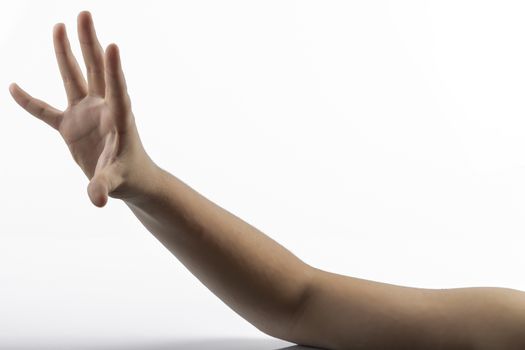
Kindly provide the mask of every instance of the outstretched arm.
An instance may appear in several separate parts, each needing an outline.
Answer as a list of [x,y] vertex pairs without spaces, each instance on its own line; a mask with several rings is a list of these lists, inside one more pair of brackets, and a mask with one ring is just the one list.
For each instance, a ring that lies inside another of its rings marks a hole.
[[87,83],[72,53],[63,24],[55,25],[53,37],[57,59],[69,102],[66,111],[61,111],[32,97],[14,83],[9,89],[16,101],[29,112],[59,131],[69,148],[74,159],[89,179],[88,194],[95,206],[104,206],[109,197],[122,199],[153,235],[183,263],[200,281],[236,312],[261,330],[273,336],[303,344],[338,349],[524,349],[525,307],[523,293],[513,290],[497,288],[471,288],[440,290],[405,287],[334,274],[311,267],[262,232],[202,196],[179,179],[157,166],[145,152],[135,125],[117,46],[111,43],[104,52],[97,39],[90,14],[82,11],[78,18],[78,33],[87,70]]

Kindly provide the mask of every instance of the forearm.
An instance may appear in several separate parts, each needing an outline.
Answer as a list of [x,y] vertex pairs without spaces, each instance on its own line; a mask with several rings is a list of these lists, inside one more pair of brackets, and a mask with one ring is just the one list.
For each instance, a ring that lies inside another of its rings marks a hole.
[[138,218],[157,239],[171,252],[208,288],[237,313],[263,331],[277,337],[288,339],[289,331],[305,290],[312,269],[279,244],[249,224],[213,203],[192,189],[183,182],[160,168],[153,166],[144,177],[143,186],[135,196],[125,199],[126,203]]

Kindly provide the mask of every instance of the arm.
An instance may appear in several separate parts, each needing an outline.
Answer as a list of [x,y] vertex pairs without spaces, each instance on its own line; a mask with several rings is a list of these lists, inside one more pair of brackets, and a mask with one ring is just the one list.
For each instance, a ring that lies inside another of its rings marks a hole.
[[85,11],[78,16],[78,33],[87,70],[87,83],[70,49],[64,25],[55,25],[53,37],[57,59],[68,97],[68,107],[64,112],[32,97],[15,84],[9,88],[13,98],[25,109],[57,130],[68,146],[74,159],[89,179],[88,194],[94,205],[102,207],[110,197],[121,199],[156,238],[168,249],[206,286],[237,313],[266,333],[293,342],[335,349],[488,349],[487,344],[504,345],[512,344],[516,349],[523,348],[523,293],[504,289],[476,288],[437,290],[404,287],[334,274],[311,267],[262,232],[202,196],[179,179],[158,167],[145,152],[135,125],[117,46],[111,43],[104,52],[97,39],[90,14]]

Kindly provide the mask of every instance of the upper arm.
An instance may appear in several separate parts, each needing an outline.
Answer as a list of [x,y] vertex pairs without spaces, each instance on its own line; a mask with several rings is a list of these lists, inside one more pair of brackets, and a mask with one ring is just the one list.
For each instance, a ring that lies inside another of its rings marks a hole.
[[478,350],[525,349],[525,293],[514,289],[494,287],[474,287],[470,288],[460,288],[445,290],[443,294],[443,301],[453,313],[449,322],[454,322],[454,318],[461,321],[464,331],[468,336],[473,349]]

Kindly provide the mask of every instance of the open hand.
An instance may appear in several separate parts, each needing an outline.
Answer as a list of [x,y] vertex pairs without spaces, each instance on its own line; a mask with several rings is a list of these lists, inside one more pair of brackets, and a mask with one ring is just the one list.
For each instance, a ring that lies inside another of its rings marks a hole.
[[109,196],[117,198],[125,198],[132,195],[133,181],[153,163],[144,150],[137,131],[125,80],[120,61],[119,48],[114,44],[110,44],[104,52],[96,36],[92,18],[89,12],[85,11],[78,14],[78,34],[87,73],[87,83],[71,50],[64,24],[56,24],[53,31],[54,49],[68,99],[68,107],[61,111],[31,96],[14,83],[10,85],[10,92],[17,103],[30,113],[59,131],[69,148],[73,157],[89,179],[88,194],[94,205],[101,207],[105,205]]

